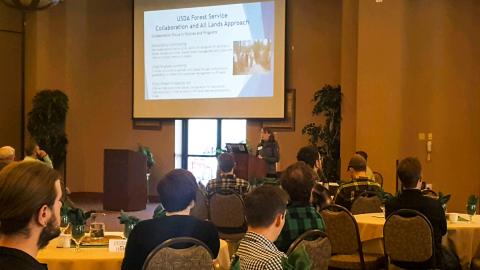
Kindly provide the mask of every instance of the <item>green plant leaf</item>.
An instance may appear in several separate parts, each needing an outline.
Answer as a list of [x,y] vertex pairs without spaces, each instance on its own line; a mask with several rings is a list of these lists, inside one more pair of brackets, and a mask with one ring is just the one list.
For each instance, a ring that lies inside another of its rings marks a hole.
[[341,115],[341,109],[342,95],[340,86],[325,85],[323,88],[315,92],[312,101],[314,104],[312,112],[312,115],[317,116],[322,116],[323,122],[317,123],[310,123],[303,127],[302,134],[307,135],[310,143],[318,148],[323,160],[322,165],[324,174],[329,181],[339,181],[340,153],[340,126],[342,118]]

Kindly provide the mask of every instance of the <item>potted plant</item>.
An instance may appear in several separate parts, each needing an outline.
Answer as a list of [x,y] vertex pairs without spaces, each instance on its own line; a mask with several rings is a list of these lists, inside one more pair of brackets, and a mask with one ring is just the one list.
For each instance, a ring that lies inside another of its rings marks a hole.
[[75,243],[76,245],[76,249],[79,250],[80,244],[84,237],[85,237],[86,228],[86,222],[94,212],[95,211],[91,211],[85,212],[79,208],[70,208],[68,211],[68,219],[71,225],[71,233],[72,239]]
[[473,217],[476,213],[477,207],[477,205],[479,201],[479,197],[473,194],[471,195],[470,195],[467,201],[467,213],[470,217],[470,221],[472,221]]
[[138,152],[139,152],[145,156],[147,161],[147,172],[148,176],[150,174],[152,169],[155,164],[155,161],[154,156],[152,152],[149,147],[144,146],[140,144],[138,146]]
[[138,152],[139,152],[146,157],[147,163],[147,170],[146,174],[147,186],[147,204],[149,200],[148,198],[149,194],[149,181],[152,169],[155,164],[155,161],[154,156],[152,152],[149,147],[143,146],[142,144],[138,144]]
[[66,133],[65,132],[66,116],[69,108],[68,103],[68,98],[65,93],[59,90],[44,90],[37,93],[33,99],[33,109],[28,113],[27,128],[30,135],[49,155],[52,160],[54,168],[57,169],[61,168],[65,161],[66,157],[66,151],[68,142]]
[[128,239],[129,235],[137,223],[138,224],[140,221],[140,219],[134,216],[130,216],[126,214],[122,209],[120,215],[118,218],[120,222],[120,224],[123,224],[124,226],[124,237]]
[[324,122],[317,124],[313,122],[306,125],[302,130],[302,134],[305,134],[309,136],[309,142],[318,148],[323,160],[322,165],[324,174],[329,181],[339,181],[340,140],[341,110],[342,95],[340,86],[325,85],[323,88],[315,92],[312,102],[314,102],[314,107],[311,113],[315,116],[324,116]]

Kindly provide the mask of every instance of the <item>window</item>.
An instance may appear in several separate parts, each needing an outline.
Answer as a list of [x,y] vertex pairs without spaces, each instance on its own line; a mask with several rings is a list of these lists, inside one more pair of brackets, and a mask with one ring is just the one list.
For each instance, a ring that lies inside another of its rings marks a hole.
[[187,169],[192,172],[199,181],[205,185],[211,179],[216,177],[217,165],[216,157],[217,153],[217,149],[225,149],[225,143],[238,143],[246,141],[246,120],[218,119],[190,119],[186,120],[175,120],[175,167]]

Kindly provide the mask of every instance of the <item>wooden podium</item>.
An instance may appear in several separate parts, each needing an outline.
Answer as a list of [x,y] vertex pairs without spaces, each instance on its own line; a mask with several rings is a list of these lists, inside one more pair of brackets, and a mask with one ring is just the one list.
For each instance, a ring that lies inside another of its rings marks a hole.
[[262,179],[266,177],[267,171],[267,166],[266,161],[255,156],[252,156],[247,153],[233,153],[234,158],[236,163],[235,173],[237,177],[247,180],[256,179]]
[[147,200],[146,158],[141,153],[130,150],[104,149],[104,188],[103,207],[105,210],[126,211],[136,211],[145,209]]

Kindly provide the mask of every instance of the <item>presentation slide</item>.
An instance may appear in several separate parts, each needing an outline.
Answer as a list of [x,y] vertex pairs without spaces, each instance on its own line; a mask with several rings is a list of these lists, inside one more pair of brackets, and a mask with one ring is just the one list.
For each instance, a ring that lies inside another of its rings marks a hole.
[[145,11],[144,16],[145,98],[149,100],[168,99],[191,99],[253,97],[273,97],[273,82],[274,22],[274,1],[264,2],[210,6],[204,7],[151,11]]

